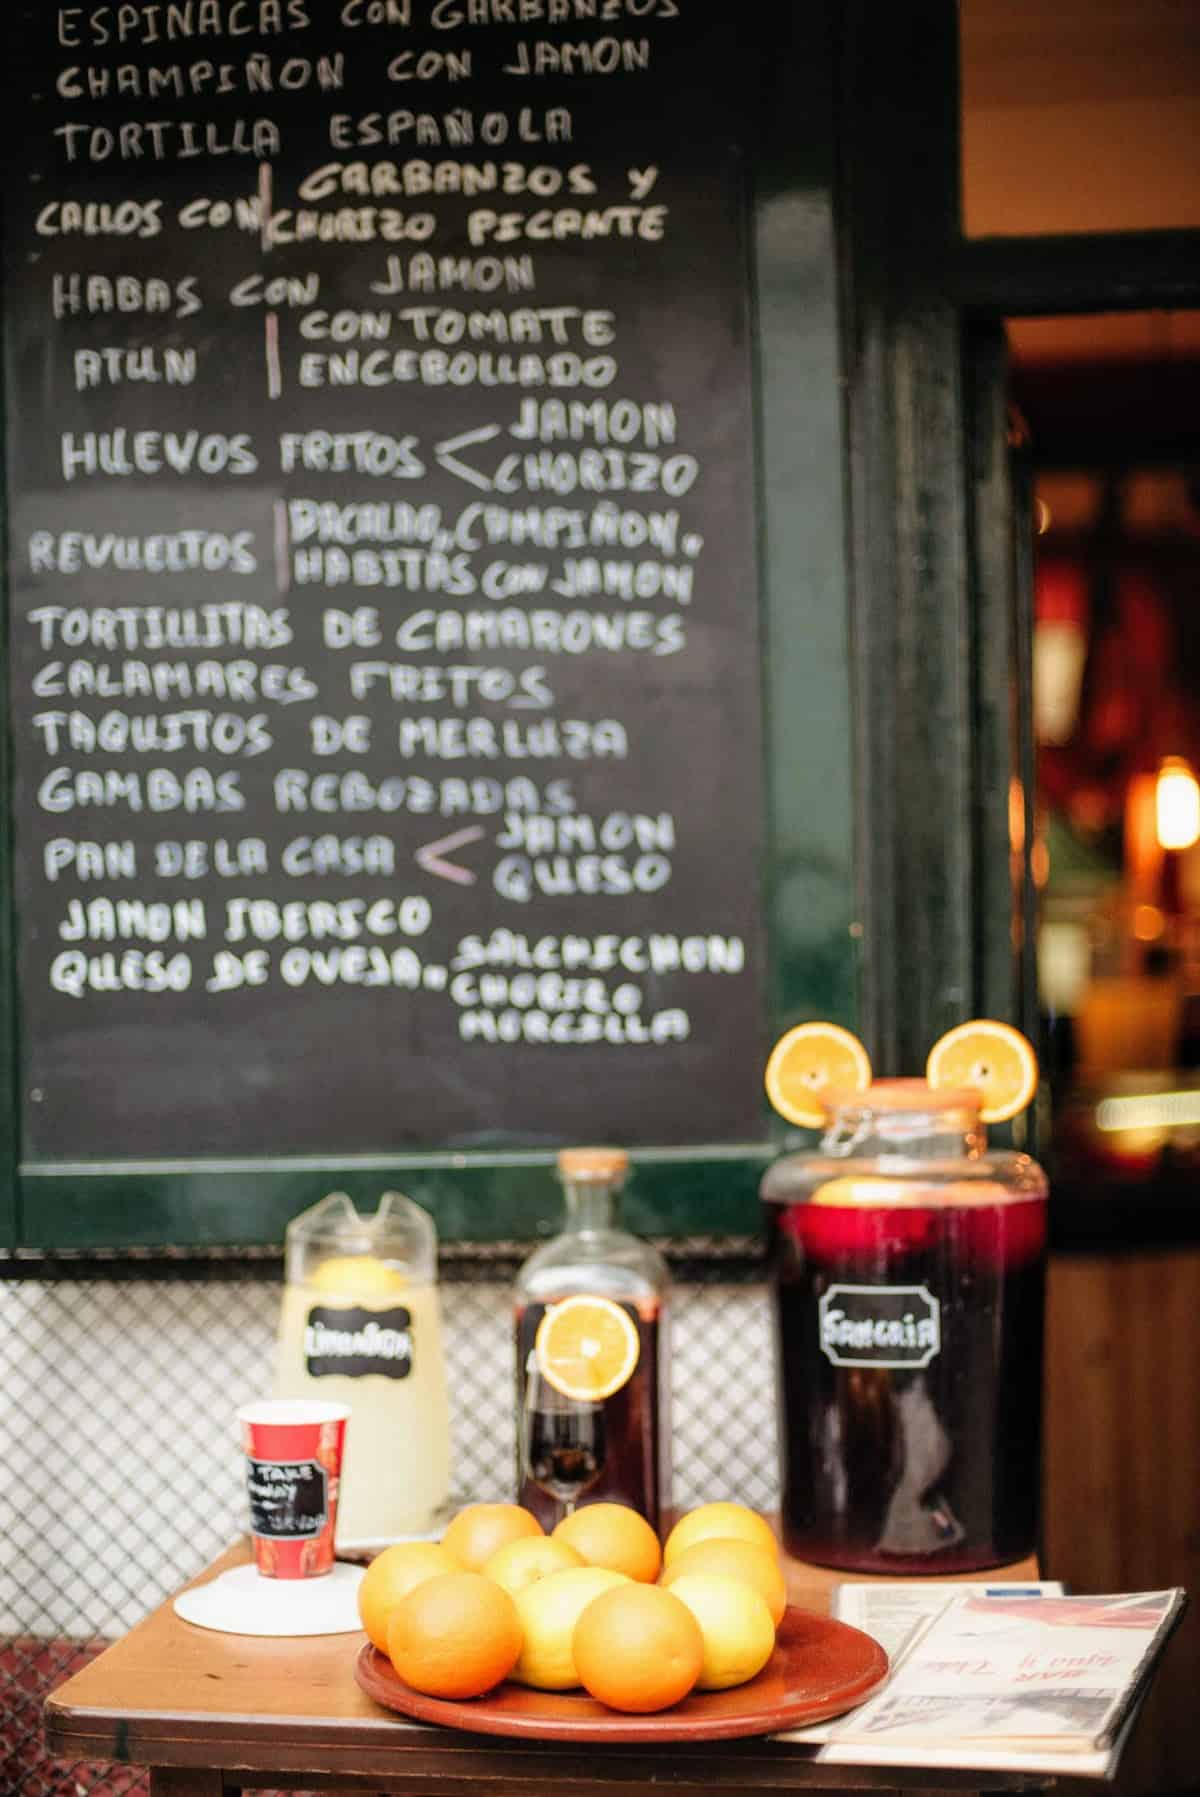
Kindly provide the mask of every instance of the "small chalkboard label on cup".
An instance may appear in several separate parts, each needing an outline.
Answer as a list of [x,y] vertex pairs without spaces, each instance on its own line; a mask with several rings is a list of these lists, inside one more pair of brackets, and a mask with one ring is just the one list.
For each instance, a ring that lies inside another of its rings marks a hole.
[[328,1519],[328,1484],[326,1470],[313,1461],[281,1462],[250,1459],[246,1468],[252,1534],[275,1539],[306,1539],[320,1534]]

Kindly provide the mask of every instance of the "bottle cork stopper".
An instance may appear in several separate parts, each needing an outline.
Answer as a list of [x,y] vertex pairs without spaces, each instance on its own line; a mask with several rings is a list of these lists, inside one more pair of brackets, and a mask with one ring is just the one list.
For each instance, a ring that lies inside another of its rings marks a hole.
[[580,1147],[561,1150],[557,1157],[558,1170],[563,1179],[587,1181],[612,1181],[623,1178],[628,1171],[629,1157],[623,1149],[603,1147]]

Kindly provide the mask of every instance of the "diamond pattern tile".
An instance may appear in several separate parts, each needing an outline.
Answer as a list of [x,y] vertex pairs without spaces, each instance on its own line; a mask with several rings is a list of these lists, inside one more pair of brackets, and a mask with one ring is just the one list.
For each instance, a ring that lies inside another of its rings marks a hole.
[[[149,1788],[137,1772],[115,1766],[67,1765],[45,1759],[40,1746],[41,1700],[106,1641],[125,1631],[216,1555],[244,1527],[242,1476],[232,1418],[237,1405],[269,1390],[280,1286],[259,1257],[214,1256],[206,1267],[143,1276],[136,1261],[56,1269],[46,1277],[0,1277],[0,1555],[0,1791],[13,1797],[130,1797]],[[673,1298],[673,1388],[676,1503],[732,1496],[768,1509],[776,1500],[773,1394],[766,1299],[746,1252],[701,1241],[686,1243]],[[509,1244],[448,1261],[442,1295],[454,1432],[456,1496],[503,1500],[512,1494],[514,1455],[510,1281],[519,1248]]]

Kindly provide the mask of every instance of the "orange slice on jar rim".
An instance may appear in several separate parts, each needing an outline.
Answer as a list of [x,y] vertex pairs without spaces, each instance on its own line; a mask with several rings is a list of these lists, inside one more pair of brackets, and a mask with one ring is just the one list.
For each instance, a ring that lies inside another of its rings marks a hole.
[[940,1038],[928,1055],[926,1078],[932,1088],[971,1088],[980,1094],[980,1121],[986,1124],[1004,1122],[1014,1117],[1031,1103],[1038,1085],[1039,1069],[1034,1048],[1024,1035],[1010,1025],[990,1019],[976,1019],[957,1026]]
[[552,1304],[539,1324],[534,1343],[539,1369],[550,1385],[564,1396],[583,1402],[599,1403],[618,1392],[631,1378],[640,1357],[640,1339],[633,1320],[622,1306],[607,1298],[579,1294]]
[[823,1127],[827,1117],[826,1099],[835,1092],[863,1092],[871,1083],[871,1065],[864,1046],[850,1031],[828,1022],[808,1022],[793,1027],[782,1036],[771,1051],[765,1071],[765,1088],[772,1107],[787,1121],[799,1127]]

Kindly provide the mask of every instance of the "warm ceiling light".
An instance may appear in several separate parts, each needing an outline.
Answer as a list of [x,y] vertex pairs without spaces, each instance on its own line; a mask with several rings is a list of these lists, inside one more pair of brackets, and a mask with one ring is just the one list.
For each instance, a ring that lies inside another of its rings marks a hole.
[[1200,1090],[1181,1090],[1152,1094],[1105,1098],[1096,1108],[1096,1124],[1101,1131],[1111,1132],[1141,1129],[1187,1128],[1200,1124]]
[[1026,837],[1026,814],[1024,789],[1019,777],[1015,776],[1010,779],[1008,798],[1008,820],[1010,852],[1015,856],[1023,855],[1025,849]]
[[1033,660],[1033,725],[1037,742],[1050,745],[1066,744],[1076,727],[1088,644],[1087,627],[1090,605],[1087,583],[1081,567],[1062,558],[1042,557],[1036,572]]
[[1033,723],[1038,743],[1054,746],[1067,744],[1076,726],[1087,653],[1087,637],[1077,624],[1066,621],[1037,621],[1034,631],[1033,662]]
[[1200,838],[1200,785],[1189,763],[1181,757],[1166,757],[1160,765],[1155,788],[1156,833],[1162,849],[1180,851],[1192,847]]

